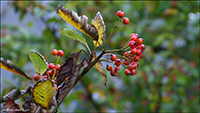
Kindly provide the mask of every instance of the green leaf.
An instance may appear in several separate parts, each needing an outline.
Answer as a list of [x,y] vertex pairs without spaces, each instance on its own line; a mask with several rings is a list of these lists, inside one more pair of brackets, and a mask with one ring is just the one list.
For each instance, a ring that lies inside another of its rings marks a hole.
[[79,34],[74,30],[70,30],[70,29],[65,28],[61,30],[60,33],[73,39],[74,40],[76,40],[84,44],[85,45],[87,45],[87,43],[85,39]]
[[42,81],[44,80],[37,82],[39,83],[35,84],[33,91],[33,100],[37,103],[43,108],[48,109],[50,109],[51,104],[50,106],[50,104],[52,101],[55,94],[55,92],[56,88],[55,88],[53,83],[48,79],[46,81]]
[[47,69],[48,68],[47,63],[43,56],[36,52],[32,51],[31,51],[29,55],[29,57],[33,63],[36,71],[39,75],[42,75]]

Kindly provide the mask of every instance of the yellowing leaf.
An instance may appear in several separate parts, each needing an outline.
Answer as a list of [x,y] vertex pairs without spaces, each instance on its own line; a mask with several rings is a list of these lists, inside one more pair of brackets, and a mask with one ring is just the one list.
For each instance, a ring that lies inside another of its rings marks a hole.
[[90,37],[94,40],[95,40],[94,44],[96,44],[96,40],[97,41],[100,43],[96,45],[98,46],[103,44],[103,39],[105,36],[105,26],[103,21],[103,17],[102,19],[101,15],[99,11],[96,16],[92,21],[92,25],[89,25],[88,22],[88,17],[84,15],[82,16],[77,16],[79,15],[75,12],[63,7],[59,5],[57,8],[57,12],[60,17],[61,17],[66,21],[77,29],[79,30]]
[[99,46],[103,44],[104,38],[106,35],[105,30],[106,30],[104,22],[102,17],[99,11],[96,15],[96,16],[92,21],[92,26],[93,24],[96,28],[97,29],[99,38],[98,39],[98,43],[95,41],[94,40],[94,45],[96,45],[96,42],[98,47]]
[[37,82],[39,83],[35,84],[33,91],[33,100],[37,103],[43,108],[48,109],[50,109],[50,104],[55,94],[55,92],[56,88],[55,88],[53,83],[49,80],[47,79],[46,81],[42,81],[44,80]]
[[5,61],[2,57],[0,60],[0,68],[1,68],[14,73],[29,79],[32,80],[32,79],[25,74],[21,69],[12,63],[13,62],[9,60]]
[[[101,63],[102,62],[97,62],[94,66],[97,71],[101,74],[104,79],[104,84],[106,87],[107,78],[105,74],[104,73],[103,67]],[[96,55],[96,53],[93,58],[93,61],[96,57],[97,59]]]

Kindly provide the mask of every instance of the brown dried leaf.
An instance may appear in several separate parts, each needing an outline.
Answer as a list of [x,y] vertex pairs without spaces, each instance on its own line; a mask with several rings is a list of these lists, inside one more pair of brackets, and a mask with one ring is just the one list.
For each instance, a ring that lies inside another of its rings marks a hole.
[[26,113],[20,109],[19,105],[15,103],[13,99],[11,99],[7,101],[6,102],[4,105],[8,110],[7,113]]
[[18,89],[14,89],[7,94],[1,98],[0,99],[0,103],[6,102],[7,101],[11,99],[16,100],[20,98],[22,96],[28,92],[29,92],[29,91],[31,87],[29,86],[25,89],[27,90],[21,90],[21,91]]
[[71,77],[73,74],[73,69],[74,67],[77,63],[80,56],[81,51],[80,51],[76,53],[74,53],[70,56],[72,57],[69,57],[61,67],[60,71],[58,72],[57,83],[58,86],[67,78]]
[[[71,59],[72,59],[72,62],[69,63],[71,63],[73,64],[67,64],[68,62],[65,63],[61,69],[60,75],[57,77],[62,76],[67,76],[68,78],[68,80],[62,85],[63,86],[59,88],[56,96],[56,99],[58,103],[58,106],[73,87],[75,83],[77,78],[78,78],[78,75],[80,70],[84,65],[86,59],[85,59],[79,64],[77,64],[78,60],[80,56],[80,52],[82,51],[77,52],[79,53],[73,53],[69,59],[67,61]],[[71,70],[69,71],[68,67],[69,65]],[[70,75],[67,73],[70,72]],[[67,70],[68,70],[68,71],[64,71]],[[72,69],[71,67],[72,65]]]

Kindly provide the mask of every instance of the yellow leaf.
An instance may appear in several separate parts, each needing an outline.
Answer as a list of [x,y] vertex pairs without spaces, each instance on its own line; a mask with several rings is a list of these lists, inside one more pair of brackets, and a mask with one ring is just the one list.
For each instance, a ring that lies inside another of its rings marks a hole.
[[99,11],[96,15],[96,16],[92,21],[92,25],[94,25],[98,31],[98,37],[99,35],[98,42],[100,43],[98,43],[95,41],[94,40],[94,45],[96,45],[96,42],[98,47],[99,46],[103,44],[104,38],[106,35],[105,30],[106,30],[104,22],[102,17]]
[[41,107],[46,109],[50,109],[51,104],[50,106],[50,104],[53,99],[54,95],[55,95],[55,91],[56,89],[53,83],[48,79],[45,81],[42,80],[40,81],[36,84],[35,83],[33,94],[33,100],[41,106]]
[[0,68],[1,68],[14,73],[27,78],[28,79],[33,80],[25,74],[21,69],[12,63],[13,62],[9,60],[5,61],[2,57],[0,60]]
[[[106,87],[107,78],[105,74],[104,73],[103,67],[101,63],[102,62],[97,62],[94,66],[95,68],[101,75],[104,79],[104,84]],[[96,53],[93,58],[93,61],[96,57],[97,59],[96,55]]]
[[94,43],[95,45],[97,40],[99,42],[96,46],[102,45],[103,44],[103,40],[105,36],[105,26],[103,21],[103,17],[102,19],[101,15],[99,11],[96,16],[92,21],[92,25],[89,25],[88,22],[88,17],[84,15],[82,16],[77,16],[79,15],[75,12],[63,7],[59,5],[57,8],[57,12],[60,17],[61,17],[67,22],[73,26],[77,29],[79,30],[90,37],[94,40],[96,41]]

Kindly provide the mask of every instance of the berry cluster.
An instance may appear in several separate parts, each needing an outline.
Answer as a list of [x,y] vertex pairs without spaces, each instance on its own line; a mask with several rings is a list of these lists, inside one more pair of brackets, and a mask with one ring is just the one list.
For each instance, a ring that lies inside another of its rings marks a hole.
[[131,50],[127,52],[124,53],[124,57],[127,58],[123,60],[123,64],[128,67],[127,68],[124,72],[126,75],[134,75],[136,74],[136,70],[139,65],[138,62],[142,56],[142,54],[144,50],[146,47],[143,45],[144,39],[143,39],[137,34],[132,33],[130,36],[130,40],[129,44],[128,44]]
[[[124,17],[124,13],[123,10],[119,10],[119,11],[117,11],[117,13],[116,13],[119,18],[123,18],[122,20],[123,24],[127,25],[127,24],[129,24],[130,20],[127,17]],[[124,18],[123,17],[124,17]]]
[[115,67],[114,69],[111,65],[107,65],[106,68],[109,72],[110,70],[110,75],[112,76],[116,76],[120,70],[120,67],[119,67],[122,63],[120,59],[118,59],[116,55],[112,54],[111,53],[110,60],[114,62],[115,66]]
[[110,70],[110,75],[113,76],[117,75],[119,70],[120,70],[120,67],[119,67],[121,64],[126,68],[124,72],[126,75],[132,75],[132,76],[136,74],[136,70],[139,65],[138,62],[142,56],[142,54],[146,47],[143,45],[144,39],[143,39],[137,34],[132,33],[130,36],[130,40],[128,44],[129,48],[130,51],[127,51],[124,53],[122,63],[120,59],[119,60],[115,54],[111,54],[110,59],[112,61],[114,61],[115,66],[116,64],[115,68],[111,68],[113,67],[111,65],[107,65],[106,68],[109,72]]
[[[48,79],[49,78],[51,80],[55,80],[55,78],[58,74],[58,72],[61,68],[61,65],[56,63],[56,65],[53,63],[49,63],[48,65],[48,69],[46,70],[42,76],[41,76],[37,74],[34,76],[34,80],[39,81],[37,80],[44,79]],[[58,50],[54,49],[51,51],[52,55],[57,56],[56,59],[57,57],[57,62],[60,56],[61,58],[64,54],[65,53],[61,50]]]

